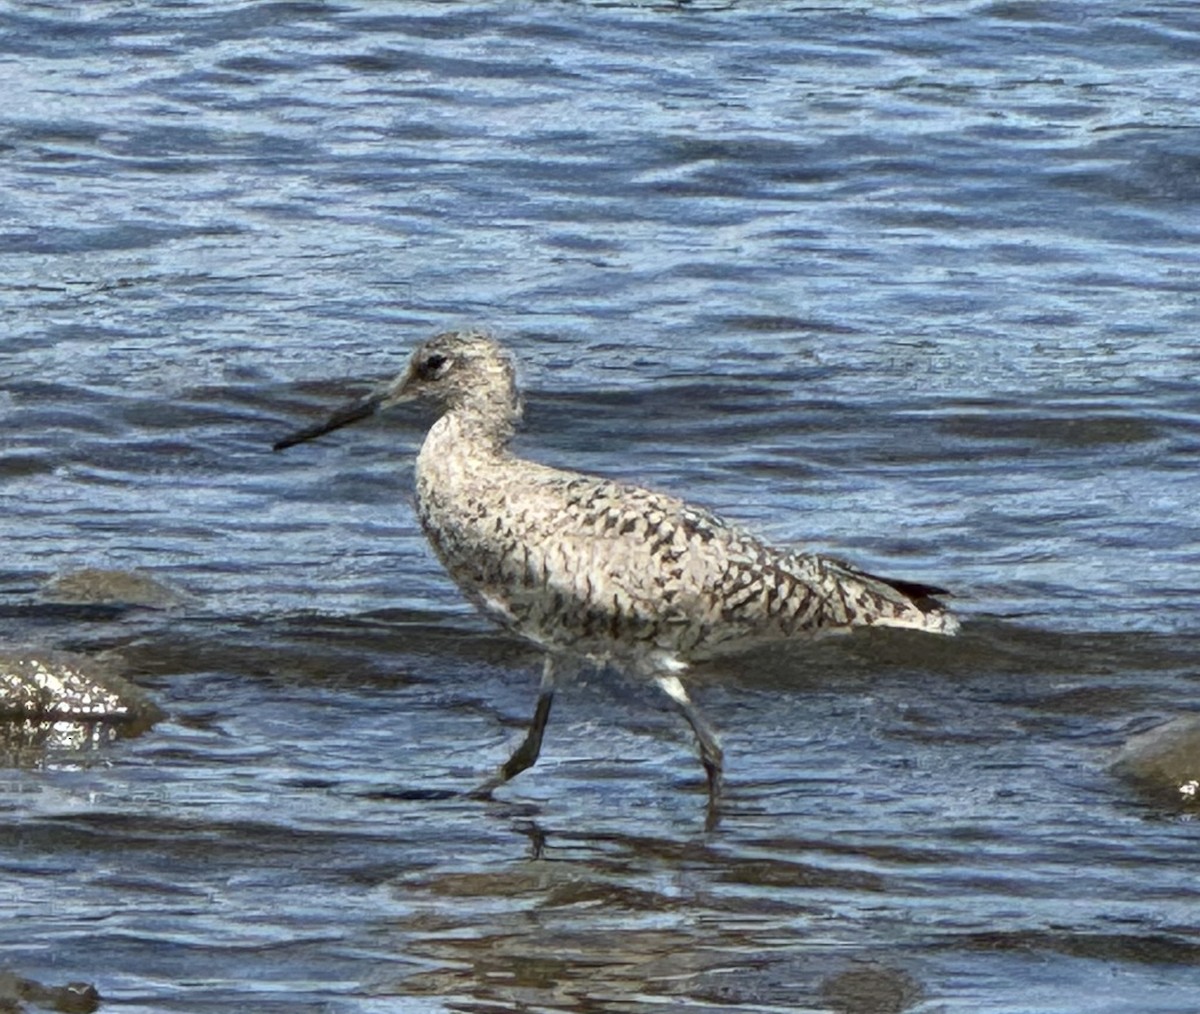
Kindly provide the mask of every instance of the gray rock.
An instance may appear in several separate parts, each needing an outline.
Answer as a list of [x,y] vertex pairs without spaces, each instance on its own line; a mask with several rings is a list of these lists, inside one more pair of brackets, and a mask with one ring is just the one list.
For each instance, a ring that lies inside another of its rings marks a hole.
[[186,604],[192,597],[188,594],[144,573],[133,571],[89,567],[67,572],[52,578],[42,586],[41,595],[46,600],[59,603],[84,604],[113,604],[158,609],[167,609]]
[[49,650],[0,652],[0,718],[48,720],[124,721],[135,722],[159,716],[159,711],[144,692],[116,673],[113,664],[70,652]]
[[1112,764],[1113,772],[1131,783],[1140,791],[1159,802],[1171,802],[1184,805],[1200,804],[1200,715],[1185,715],[1132,737],[1118,752]]
[[98,1009],[100,1004],[99,994],[92,984],[75,982],[59,987],[51,987],[7,971],[0,971],[0,1014],[19,1014],[32,1009],[57,1011],[63,1014],[90,1014]]

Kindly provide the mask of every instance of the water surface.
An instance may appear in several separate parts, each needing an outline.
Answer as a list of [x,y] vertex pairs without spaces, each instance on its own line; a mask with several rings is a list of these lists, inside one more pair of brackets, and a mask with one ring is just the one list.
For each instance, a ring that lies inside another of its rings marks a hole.
[[[107,1011],[154,1011],[1190,1011],[1200,980],[1195,824],[1138,796],[1106,769],[1127,737],[1195,706],[1197,638],[1200,198],[1200,19],[1192,5],[965,3],[858,5],[197,4],[160,8],[98,3],[3,7],[0,190],[0,483],[8,548],[0,572],[3,645],[115,652],[170,716],[147,733],[86,751],[51,749],[0,777],[0,967],[45,982],[94,981]],[[730,785],[723,823],[705,832],[703,777],[686,733],[650,692],[598,674],[560,695],[541,763],[487,805],[453,798],[504,759],[534,704],[537,656],[474,618],[426,550],[411,509],[410,459],[427,421],[401,412],[276,456],[270,442],[400,368],[413,341],[464,322],[493,326],[521,357],[528,394],[523,453],[680,492],[779,540],[836,551],[878,571],[953,587],[966,629],[956,641],[878,635],[766,653],[700,676],[694,694],[724,734]],[[140,570],[196,596],[175,609],[71,609],[38,596],[45,580],[85,566]]]

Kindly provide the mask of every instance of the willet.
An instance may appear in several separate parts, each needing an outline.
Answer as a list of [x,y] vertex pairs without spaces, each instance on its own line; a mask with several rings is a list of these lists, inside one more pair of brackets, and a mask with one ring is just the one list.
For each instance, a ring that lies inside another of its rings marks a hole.
[[438,413],[416,458],[416,483],[419,520],[440,562],[470,601],[500,625],[538,645],[546,654],[535,712],[524,739],[500,769],[473,794],[484,797],[537,761],[559,674],[587,663],[607,664],[659,686],[693,729],[708,782],[710,812],[714,812],[724,763],[716,735],[690,698],[680,677],[692,663],[766,642],[789,639],[810,639],[859,627],[888,626],[952,635],[959,622],[935,597],[942,589],[874,576],[836,558],[770,546],[744,530],[675,497],[605,478],[558,469],[514,456],[509,445],[522,408],[512,361],[501,345],[483,332],[459,331],[440,334],[418,346],[401,376],[322,422],[278,441],[276,451],[316,437],[396,403],[421,400]]

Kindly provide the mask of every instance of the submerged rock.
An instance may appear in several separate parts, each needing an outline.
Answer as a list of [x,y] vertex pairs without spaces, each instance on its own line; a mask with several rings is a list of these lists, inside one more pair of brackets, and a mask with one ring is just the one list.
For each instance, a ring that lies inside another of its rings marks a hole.
[[1112,764],[1113,772],[1131,783],[1139,790],[1156,801],[1187,805],[1200,804],[1200,715],[1188,715],[1174,719],[1131,738],[1118,752]]
[[830,1009],[838,1014],[899,1014],[921,1000],[923,991],[919,983],[905,971],[870,962],[853,965],[826,978],[821,985],[821,992]]
[[43,598],[53,602],[77,604],[111,604],[158,609],[168,609],[189,603],[193,596],[144,573],[117,569],[83,568],[56,576],[42,586],[41,593]]

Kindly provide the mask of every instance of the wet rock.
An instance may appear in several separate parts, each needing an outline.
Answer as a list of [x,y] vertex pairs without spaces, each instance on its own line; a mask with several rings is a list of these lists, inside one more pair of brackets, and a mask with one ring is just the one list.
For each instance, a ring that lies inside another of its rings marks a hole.
[[71,652],[47,650],[33,650],[14,652],[0,651],[0,719],[116,721],[135,723],[161,718],[161,712],[143,691],[116,673],[113,664]]
[[72,983],[59,987],[50,987],[7,971],[0,971],[0,1014],[22,1014],[36,1010],[47,1010],[71,1014],[89,1014],[99,1008],[100,996],[93,985],[85,983]]
[[83,604],[113,604],[158,609],[167,609],[187,604],[193,596],[144,573],[117,569],[83,568],[56,576],[42,586],[41,593],[44,599],[60,603]]
[[1186,805],[1200,805],[1200,715],[1187,715],[1175,719],[1132,737],[1120,750],[1113,761],[1112,770],[1154,801]]
[[49,750],[80,750],[94,747],[118,737],[140,734],[164,716],[162,710],[140,689],[116,673],[115,664],[64,651],[34,650],[18,652],[0,651],[0,763],[12,766],[35,766]]
[[74,722],[0,721],[0,768],[38,769],[69,754],[76,761],[79,755],[92,752],[132,733],[128,727],[95,722]]

